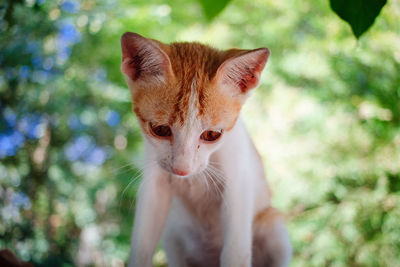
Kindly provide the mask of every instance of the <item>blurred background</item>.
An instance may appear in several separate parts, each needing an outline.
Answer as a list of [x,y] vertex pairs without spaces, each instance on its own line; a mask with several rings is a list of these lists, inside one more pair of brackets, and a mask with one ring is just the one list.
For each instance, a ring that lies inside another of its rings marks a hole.
[[[135,1],[121,0],[13,0],[0,4],[0,249],[9,248],[23,260],[32,261],[38,266],[123,266],[129,255],[129,243],[135,204],[135,197],[141,173],[142,144],[139,126],[131,109],[130,96],[120,69],[120,35],[129,30],[164,42],[183,41],[200,41],[221,49],[270,47],[272,54],[262,77],[261,84],[248,101],[243,111],[245,121],[264,160],[268,178],[274,193],[273,204],[286,214],[294,252],[292,266],[400,266],[400,0],[391,0],[385,5],[371,28],[358,39],[352,33],[350,26],[332,11],[328,1],[262,0],[232,0],[219,15],[207,13],[207,6],[195,0],[139,0]],[[154,258],[156,266],[165,266],[165,254],[160,247]],[[202,1],[214,5],[226,1]]]

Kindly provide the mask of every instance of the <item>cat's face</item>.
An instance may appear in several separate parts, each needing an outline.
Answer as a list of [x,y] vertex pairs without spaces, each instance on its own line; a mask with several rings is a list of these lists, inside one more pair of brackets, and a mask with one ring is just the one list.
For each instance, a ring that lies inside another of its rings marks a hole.
[[179,177],[187,177],[203,171],[208,165],[211,154],[221,146],[225,135],[233,128],[238,117],[242,105],[250,90],[258,84],[259,78],[269,56],[269,50],[264,48],[253,50],[235,50],[219,51],[210,47],[196,43],[175,43],[168,45],[141,36],[133,33],[125,33],[121,39],[122,49],[122,71],[125,75],[132,94],[133,108],[138,118],[144,134],[149,142],[157,152],[157,163],[165,170]]

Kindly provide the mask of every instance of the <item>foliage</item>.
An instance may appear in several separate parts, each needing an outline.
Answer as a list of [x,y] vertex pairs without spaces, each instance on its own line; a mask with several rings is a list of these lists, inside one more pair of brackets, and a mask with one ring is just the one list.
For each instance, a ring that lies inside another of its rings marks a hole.
[[215,18],[226,6],[230,1],[231,0],[221,0],[217,1],[209,0],[199,0],[199,1],[202,6],[204,13],[208,20],[211,20]]
[[330,0],[331,7],[334,12],[338,14],[340,18],[349,23],[352,29],[353,34],[358,38],[373,24],[376,18],[379,14],[381,10],[386,3],[386,0],[375,0],[369,1],[353,0],[349,1],[339,0]]
[[[9,2],[6,11],[13,10],[12,14],[1,19],[1,96],[0,175],[1,179],[0,196],[1,205],[0,244],[15,249],[23,259],[32,260],[40,265],[50,265],[54,262],[77,262],[72,257],[77,252],[90,255],[91,244],[84,243],[102,241],[98,249],[104,253],[104,262],[128,250],[131,223],[123,214],[131,214],[131,200],[135,194],[127,191],[126,198],[118,197],[135,170],[131,165],[117,172],[111,164],[103,165],[106,161],[111,162],[115,160],[119,166],[131,162],[139,136],[134,118],[126,111],[130,109],[129,93],[117,84],[109,82],[104,64],[99,64],[97,43],[99,36],[95,34],[100,30],[105,18],[103,11],[117,4],[68,1],[60,2],[31,1],[26,3]],[[122,149],[127,151],[123,154],[115,153]],[[87,259],[79,257],[82,264]],[[118,72],[118,63],[114,65]],[[82,236],[88,236],[86,242]]]
[[[25,260],[32,260],[39,266],[70,265],[120,265],[127,260],[137,179],[140,175],[141,140],[139,127],[131,111],[130,96],[119,69],[120,59],[119,39],[124,31],[133,31],[166,42],[181,40],[206,42],[221,48],[237,47],[250,48],[267,46],[273,51],[259,87],[244,108],[244,116],[254,140],[265,160],[266,169],[274,195],[273,203],[287,215],[290,232],[295,251],[293,266],[355,265],[370,266],[396,266],[400,264],[400,249],[398,225],[400,218],[400,69],[400,4],[395,1],[388,2],[377,19],[373,28],[357,42],[353,39],[348,28],[338,22],[327,1],[310,2],[259,0],[253,1],[233,0],[215,20],[208,24],[201,11],[202,6],[196,1],[177,0],[167,4],[162,1],[69,0],[57,1],[7,1],[0,10],[0,248],[9,247]],[[158,265],[165,264],[165,256],[161,248],[154,258]]]
[[[379,14],[381,10],[387,1],[385,0],[371,0],[367,1],[357,0],[330,0],[331,9],[342,19],[347,22],[351,27],[353,33],[357,39],[370,28]],[[211,20],[219,14],[228,4],[232,0],[220,0],[216,1],[208,0],[198,0],[202,6],[205,14],[208,20]]]

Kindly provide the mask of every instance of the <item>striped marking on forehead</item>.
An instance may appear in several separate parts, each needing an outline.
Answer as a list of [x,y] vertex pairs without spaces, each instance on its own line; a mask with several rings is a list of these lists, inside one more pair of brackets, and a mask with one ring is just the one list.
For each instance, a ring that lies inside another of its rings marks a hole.
[[198,98],[198,94],[196,90],[196,77],[193,77],[191,85],[191,89],[189,101],[188,110],[187,115],[186,124],[191,125],[196,123],[199,111],[198,110],[199,104],[198,106],[199,101]]
[[170,118],[169,122],[183,126],[189,115],[191,116],[193,112],[189,112],[189,106],[192,106],[191,110],[194,110],[195,106],[198,110],[198,114],[202,116],[205,104],[203,100],[210,81],[220,63],[220,52],[212,48],[196,43],[174,43],[170,45],[169,56],[171,59],[172,68],[176,78],[177,78],[175,86],[178,89],[176,93],[173,111]]
[[[243,98],[233,97],[224,90],[221,89],[221,85],[218,81],[217,71],[223,62],[243,52],[242,50],[234,49],[224,51],[220,51],[208,46],[197,43],[173,43],[169,45],[163,44],[156,42],[169,58],[168,64],[170,64],[171,72],[167,80],[163,83],[155,82],[149,78],[141,82],[129,80],[128,84],[132,94],[132,99],[134,106],[134,110],[141,123],[152,122],[162,124],[174,125],[179,128],[189,128],[185,126],[195,123],[200,123],[204,127],[217,127],[228,130],[233,127],[238,116],[243,102]],[[140,68],[135,71],[142,71]],[[147,54],[142,56],[152,56]]]
[[169,114],[168,121],[169,125],[175,125],[179,127],[183,127],[189,123],[197,122],[201,121],[213,126],[218,124],[222,127],[228,129],[232,127],[240,109],[241,103],[230,97],[218,89],[213,81],[214,75],[222,62],[234,54],[236,50],[234,51],[221,52],[215,49],[196,43],[172,43],[170,47],[168,54],[171,59],[172,68],[176,79],[167,91],[171,94],[171,108]]
[[194,76],[191,80],[190,85],[187,83],[183,83],[179,92],[176,97],[176,101],[174,106],[174,110],[170,117],[169,124],[177,123],[181,126],[188,125],[195,123],[198,117],[199,113],[199,108],[200,106],[199,101],[198,82],[197,84],[198,79]]

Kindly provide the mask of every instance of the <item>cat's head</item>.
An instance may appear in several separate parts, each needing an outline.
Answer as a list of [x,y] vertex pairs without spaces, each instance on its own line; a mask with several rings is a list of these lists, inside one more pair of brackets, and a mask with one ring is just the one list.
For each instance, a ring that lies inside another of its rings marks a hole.
[[157,163],[164,169],[177,176],[186,177],[203,171],[209,163],[210,155],[224,142],[224,137],[234,126],[239,115],[241,107],[251,90],[258,85],[261,73],[269,57],[269,50],[265,48],[250,50],[233,49],[222,51],[197,43],[173,43],[168,45],[155,40],[146,38],[134,33],[126,33],[121,37],[122,55],[122,62],[121,69],[125,76],[132,95],[133,109],[137,116],[145,136],[158,153]]

